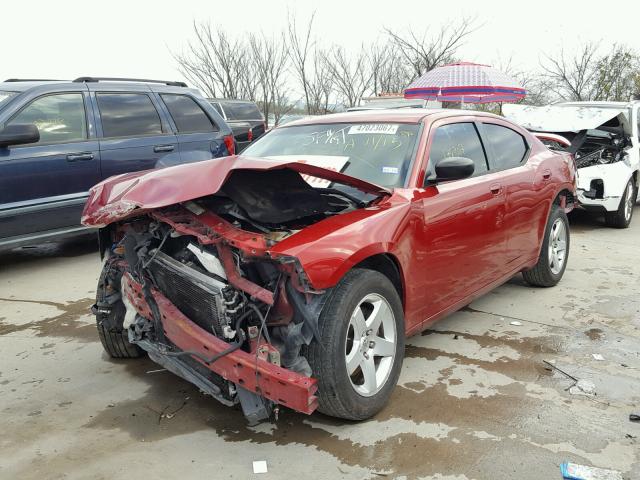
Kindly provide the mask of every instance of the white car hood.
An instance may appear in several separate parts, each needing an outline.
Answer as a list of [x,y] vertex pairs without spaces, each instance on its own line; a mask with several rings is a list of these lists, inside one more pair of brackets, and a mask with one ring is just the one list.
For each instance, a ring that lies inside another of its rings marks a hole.
[[529,130],[540,132],[578,132],[583,130],[596,129],[613,118],[618,117],[626,133],[631,135],[631,127],[628,117],[628,110],[624,108],[605,108],[593,106],[575,106],[551,105],[539,107],[525,105],[507,104],[503,106],[503,113],[505,117]]

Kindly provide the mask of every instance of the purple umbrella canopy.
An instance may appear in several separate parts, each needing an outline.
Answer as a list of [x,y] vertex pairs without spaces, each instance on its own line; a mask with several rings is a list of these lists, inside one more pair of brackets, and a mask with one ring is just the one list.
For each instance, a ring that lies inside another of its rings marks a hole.
[[467,62],[461,62],[446,65],[431,70],[410,84],[404,91],[404,98],[418,98],[430,100],[471,103],[506,102],[514,102],[526,97],[526,90],[512,77],[490,66]]

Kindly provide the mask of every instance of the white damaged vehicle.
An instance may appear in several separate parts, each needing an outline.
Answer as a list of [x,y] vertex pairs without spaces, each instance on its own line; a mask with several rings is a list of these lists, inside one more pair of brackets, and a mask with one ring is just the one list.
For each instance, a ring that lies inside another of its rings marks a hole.
[[574,154],[578,171],[578,204],[586,210],[604,214],[607,225],[618,228],[627,228],[630,224],[638,194],[640,162],[640,101],[628,102],[572,102],[539,107],[520,105],[504,105],[503,110],[505,117],[521,125],[534,133],[551,149],[568,151]]

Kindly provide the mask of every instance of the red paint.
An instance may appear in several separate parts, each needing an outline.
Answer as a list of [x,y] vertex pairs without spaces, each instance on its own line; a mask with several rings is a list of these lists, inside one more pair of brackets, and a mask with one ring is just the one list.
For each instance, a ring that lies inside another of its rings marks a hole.
[[[239,350],[222,357],[211,365],[207,365],[197,357],[192,357],[224,378],[241,386],[248,390],[259,394],[275,402],[306,414],[311,414],[317,407],[317,399],[315,395],[317,388],[317,380],[304,376],[270,363],[261,355],[256,356],[255,349],[250,353]],[[193,350],[206,357],[210,357],[229,348],[229,344],[202,329],[182,314],[169,300],[156,290],[151,290],[160,312],[162,325],[168,339],[181,350]],[[124,273],[123,292],[140,315],[146,318],[151,318],[151,312],[142,294],[142,287],[129,274]]]
[[[312,289],[322,290],[332,287],[354,266],[373,255],[387,254],[398,265],[405,291],[403,299],[407,334],[415,333],[437,319],[466,304],[503,282],[519,271],[532,267],[537,261],[551,204],[561,191],[566,190],[575,195],[576,173],[571,155],[551,151],[527,131],[495,115],[467,111],[406,109],[408,110],[353,112],[301,120],[287,125],[316,124],[335,122],[389,122],[422,123],[422,133],[406,188],[396,188],[389,196],[383,188],[334,172],[302,163],[291,163],[243,157],[232,157],[169,168],[165,170],[114,177],[93,188],[85,210],[84,222],[88,225],[109,223],[132,214],[125,207],[132,204],[141,212],[216,193],[232,170],[242,168],[254,169],[289,168],[299,172],[348,184],[367,191],[386,194],[374,206],[331,217],[308,227],[269,248],[261,235],[240,230],[210,214],[199,215],[198,220],[210,228],[210,232],[201,229],[198,237],[202,243],[214,243],[217,234],[249,256],[296,257]],[[514,129],[526,138],[530,146],[528,160],[519,167],[472,178],[423,187],[429,147],[435,128],[448,123],[471,121],[495,123]]]

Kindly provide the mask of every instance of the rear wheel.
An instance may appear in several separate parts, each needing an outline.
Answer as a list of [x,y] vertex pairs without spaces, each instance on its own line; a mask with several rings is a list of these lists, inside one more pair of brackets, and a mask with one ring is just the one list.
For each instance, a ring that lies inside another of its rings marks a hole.
[[111,267],[108,261],[104,267],[98,282],[96,297],[96,303],[99,307],[96,316],[96,322],[99,337],[105,351],[113,358],[137,358],[142,356],[145,351],[136,345],[129,342],[127,331],[123,329],[123,322],[125,317],[126,307],[120,298],[110,304],[108,308],[100,306],[108,304],[109,297],[117,296],[120,289],[119,282],[108,275]]
[[530,270],[523,272],[523,276],[526,282],[535,286],[546,287],[555,286],[561,279],[565,271],[569,252],[570,241],[569,226],[567,216],[563,209],[558,205],[553,204],[551,210],[545,231],[544,239],[537,264]]
[[308,360],[318,381],[319,410],[323,413],[336,417],[353,420],[362,420],[372,416],[385,406],[397,382],[403,360],[405,339],[402,305],[396,289],[387,277],[378,272],[362,269],[354,269],[345,276],[335,289],[320,318],[319,326],[321,342],[313,341],[307,351]]
[[606,212],[605,219],[608,226],[616,228],[629,228],[633,214],[636,198],[636,189],[634,179],[631,178],[626,187],[620,202],[618,209],[614,212]]

